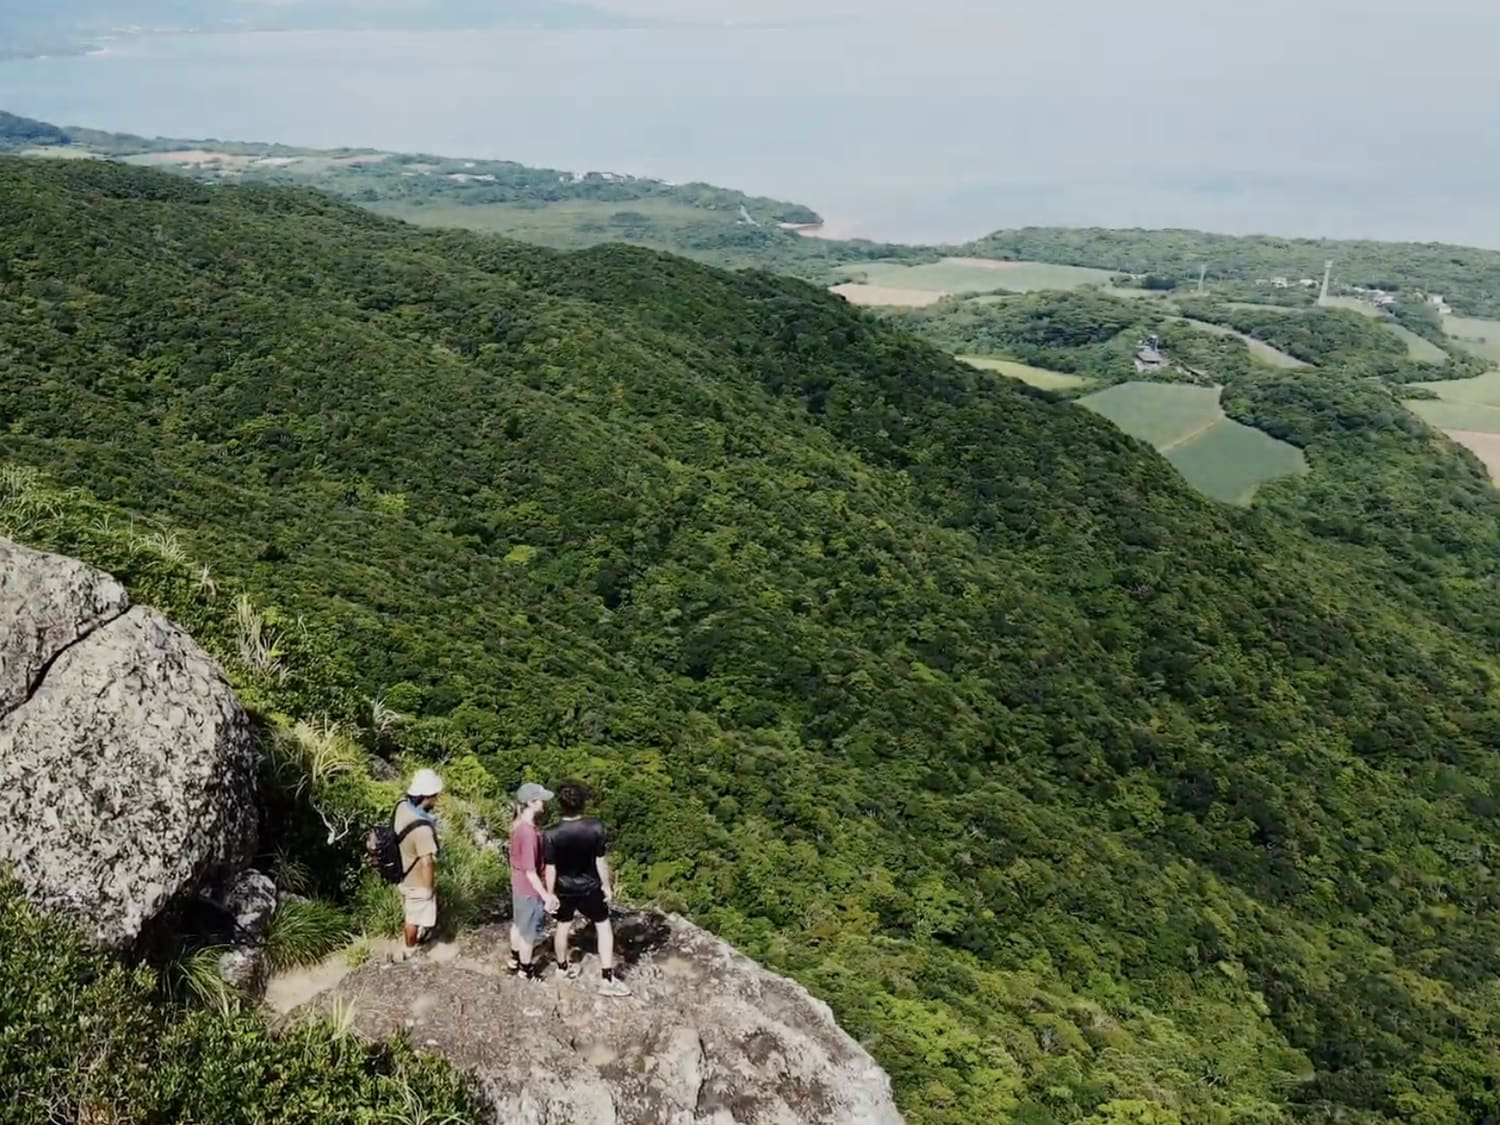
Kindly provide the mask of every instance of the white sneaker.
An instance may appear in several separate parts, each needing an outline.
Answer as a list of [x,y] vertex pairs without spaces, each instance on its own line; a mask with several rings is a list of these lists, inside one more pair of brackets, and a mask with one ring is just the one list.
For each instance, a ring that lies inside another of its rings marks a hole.
[[617,978],[602,979],[598,990],[600,995],[610,997],[628,997],[632,995],[631,990]]

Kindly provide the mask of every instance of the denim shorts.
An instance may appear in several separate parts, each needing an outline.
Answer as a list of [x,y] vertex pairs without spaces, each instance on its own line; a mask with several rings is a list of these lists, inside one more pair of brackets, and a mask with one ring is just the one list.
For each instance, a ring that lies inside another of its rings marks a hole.
[[541,935],[545,927],[546,915],[543,901],[533,896],[513,893],[513,919],[522,939],[528,943],[534,943]]

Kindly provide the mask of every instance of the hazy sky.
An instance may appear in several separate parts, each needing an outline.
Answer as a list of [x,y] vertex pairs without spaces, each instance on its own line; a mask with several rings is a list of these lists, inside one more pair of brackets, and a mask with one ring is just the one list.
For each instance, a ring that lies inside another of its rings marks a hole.
[[[1500,39],[1500,0],[590,0],[618,12],[692,21],[695,30],[299,35],[120,44],[108,58],[0,65],[0,106],[43,118],[136,132],[357,145],[509,158],[547,166],[702,179],[812,204],[844,232],[913,239],[971,237],[998,226],[1035,223],[1198,226],[1229,231],[1450,240],[1500,247],[1500,108],[1494,59]],[[705,30],[715,20],[755,30]],[[765,31],[780,20],[796,30]]]

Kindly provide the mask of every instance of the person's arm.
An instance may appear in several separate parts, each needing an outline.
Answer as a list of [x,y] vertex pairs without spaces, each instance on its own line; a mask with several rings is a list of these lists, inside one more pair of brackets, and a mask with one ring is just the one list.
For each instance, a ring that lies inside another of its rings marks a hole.
[[613,898],[612,876],[606,855],[599,855],[596,859],[596,869],[600,880],[603,897],[606,903],[611,903]]
[[544,869],[544,889],[549,895],[555,893],[555,886],[557,874],[557,869],[555,864],[547,863]]
[[435,830],[428,825],[425,837],[419,828],[416,835],[418,855],[409,876],[413,885],[435,892],[435,862],[438,849]]
[[551,883],[555,878],[555,867],[548,867],[550,873],[548,882],[544,883],[543,878],[533,869],[526,871],[526,878],[529,884],[543,900],[546,908],[550,913],[558,908],[558,901],[554,893],[549,889]]
[[418,858],[410,874],[412,885],[435,892],[435,861],[432,853]]

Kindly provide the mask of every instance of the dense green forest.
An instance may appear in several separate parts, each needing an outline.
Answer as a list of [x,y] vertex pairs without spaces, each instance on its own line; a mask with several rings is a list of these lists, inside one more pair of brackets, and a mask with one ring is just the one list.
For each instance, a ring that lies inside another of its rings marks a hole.
[[[248,182],[313,187],[387,215],[422,225],[477,229],[567,250],[616,240],[679,253],[714,265],[767,268],[816,280],[831,280],[838,265],[873,259],[929,260],[938,255],[928,248],[804,237],[781,224],[819,224],[822,218],[808,206],[699,183],[675,184],[654,179],[602,172],[573,173],[498,160],[463,159],[426,154],[394,154],[365,149],[317,150],[275,144],[150,138],[70,126],[65,128],[0,111],[0,152],[49,152],[55,155],[94,156],[162,167],[204,182]],[[213,159],[180,160],[181,153],[212,155]]]
[[[0,159],[0,457],[70,492],[22,506],[15,533],[119,568],[144,598],[191,610],[192,596],[136,577],[112,537],[128,526],[250,595],[287,636],[286,666],[255,700],[288,716],[368,725],[369,698],[400,719],[378,733],[383,751],[439,758],[477,789],[576,772],[600,786],[630,893],[682,910],[822,995],[891,1072],[908,1118],[919,1123],[1486,1121],[1500,1117],[1500,952],[1495,560],[1500,501],[1478,466],[1403,410],[1386,385],[1340,367],[1283,375],[1244,361],[1231,410],[1305,449],[1314,468],[1245,512],[1200,499],[1152,451],[1074,405],[975,370],[797,280],[722,272],[629,246],[563,253],[463,233],[415,230],[304,190],[212,186],[110,163]],[[1034,337],[1037,348],[1097,348],[1122,314],[1099,304],[1092,325]],[[335,870],[325,893],[357,894]]]
[[1446,296],[1458,312],[1478,316],[1500,316],[1500,251],[1444,244],[1238,236],[1183,230],[1117,230],[1097,228],[1025,228],[998,231],[964,247],[965,252],[988,257],[1030,259],[1155,275],[1183,283],[1196,282],[1201,268],[1206,266],[1210,280],[1251,281],[1280,277],[1321,279],[1327,259],[1333,259],[1339,285],[1398,290],[1417,288]]

